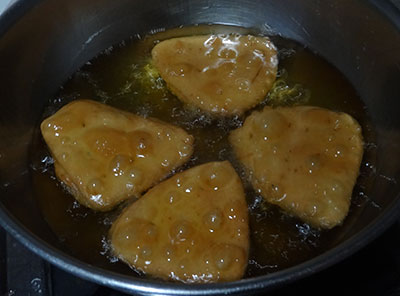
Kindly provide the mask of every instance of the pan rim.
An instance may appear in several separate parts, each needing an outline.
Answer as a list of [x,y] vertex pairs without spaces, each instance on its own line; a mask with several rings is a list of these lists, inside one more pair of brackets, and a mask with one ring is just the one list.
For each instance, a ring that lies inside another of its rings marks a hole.
[[[270,274],[227,283],[197,284],[188,285],[179,283],[170,283],[147,279],[134,278],[106,270],[83,262],[53,247],[29,231],[0,203],[0,225],[10,234],[26,247],[39,256],[54,265],[81,278],[128,293],[136,292],[145,294],[202,295],[233,294],[258,291],[262,289],[270,289],[277,288],[283,284],[287,284],[313,274],[329,267],[338,262],[347,258],[375,239],[393,224],[400,215],[400,192],[389,206],[359,232],[350,238],[324,253],[295,266]],[[0,19],[0,38],[4,36],[10,27],[28,12],[41,2],[40,0],[30,0],[26,1],[17,1],[3,13]],[[400,12],[392,11],[393,7],[391,3],[377,0],[370,0],[369,3],[381,11],[400,32]]]
[[158,295],[214,295],[243,293],[248,291],[255,292],[261,290],[278,288],[283,284],[288,284],[325,269],[347,258],[371,242],[386,230],[399,218],[400,210],[400,194],[398,194],[392,204],[362,230],[350,238],[331,249],[309,260],[289,268],[266,275],[250,278],[246,278],[238,281],[222,283],[198,284],[190,284],[162,282],[156,280],[136,278],[127,275],[123,275],[91,265],[73,257],[53,247],[29,231],[5,209],[4,205],[0,204],[0,223],[5,230],[26,247],[45,260],[58,267],[81,278],[128,293],[137,292],[145,294]]

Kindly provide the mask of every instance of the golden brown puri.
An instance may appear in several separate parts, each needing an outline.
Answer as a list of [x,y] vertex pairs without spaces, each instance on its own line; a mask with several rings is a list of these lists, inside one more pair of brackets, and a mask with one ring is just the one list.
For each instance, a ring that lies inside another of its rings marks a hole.
[[203,35],[187,37],[175,38],[163,41],[156,45],[152,51],[153,62],[170,89],[183,102],[209,112],[226,116],[240,114],[253,107],[263,99],[271,88],[276,77],[278,61],[276,48],[267,37],[260,37],[236,35]]
[[55,171],[57,176],[64,184],[68,186],[71,192],[80,203],[95,210],[105,211],[109,210],[119,203],[133,196],[137,196],[164,178],[174,169],[186,162],[191,156],[193,149],[193,137],[180,128],[155,120],[143,118],[111,107],[97,102],[86,100],[79,100],[70,103],[62,108],[56,113],[42,122],[41,127],[42,134],[54,158]]
[[337,225],[342,223],[348,212],[353,188],[358,176],[363,153],[363,143],[360,125],[352,117],[344,113],[339,113],[316,107],[303,106],[299,107],[276,108],[266,107],[261,111],[253,112],[245,121],[242,127],[232,132],[229,138],[238,159],[245,167],[254,188],[263,196],[266,201],[279,206],[283,209],[318,228],[330,229]]
[[241,182],[235,171],[228,161],[208,163],[194,167],[176,175],[150,189],[144,196],[127,208],[113,224],[110,232],[110,236],[113,252],[121,259],[136,269],[160,278],[182,281],[187,283],[228,281],[240,279],[243,275],[248,262],[249,240],[248,217],[246,200]]

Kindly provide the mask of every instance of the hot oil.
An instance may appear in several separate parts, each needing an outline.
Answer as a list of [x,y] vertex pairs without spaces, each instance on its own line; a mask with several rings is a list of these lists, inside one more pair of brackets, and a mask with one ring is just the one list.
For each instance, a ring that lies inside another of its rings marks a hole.
[[[62,106],[75,99],[88,99],[95,100],[147,117],[153,117],[182,127],[195,137],[195,151],[191,160],[183,169],[210,161],[223,160],[230,160],[236,168],[244,183],[249,207],[251,238],[251,249],[248,268],[246,276],[265,274],[291,266],[312,258],[337,244],[348,230],[365,202],[363,198],[368,190],[367,185],[374,176],[366,170],[365,163],[373,164],[375,160],[374,144],[365,153],[361,174],[353,198],[353,204],[349,216],[343,225],[332,230],[323,232],[313,229],[306,224],[281,212],[277,207],[266,204],[251,188],[233,155],[227,139],[230,131],[239,127],[251,110],[242,117],[224,118],[216,118],[183,105],[173,94],[166,89],[163,81],[146,68],[149,62],[151,49],[160,40],[180,36],[226,32],[247,33],[244,29],[220,26],[196,26],[171,30],[151,35],[143,39],[132,39],[106,51],[93,60],[89,62],[70,78],[44,112],[44,118],[55,112]],[[98,213],[79,205],[69,193],[56,181],[50,155],[39,131],[33,141],[35,149],[32,158],[33,178],[36,195],[44,217],[61,243],[69,252],[87,262],[113,270],[132,275],[132,270],[124,264],[119,262],[110,254],[107,236],[112,221],[118,216],[125,204],[110,212]],[[285,87],[293,87],[306,94],[300,100],[289,103],[320,106],[333,110],[349,113],[359,121],[363,129],[366,142],[373,143],[373,135],[364,106],[353,88],[339,72],[322,58],[296,43],[277,36],[271,38],[279,50],[279,72],[284,78]],[[274,102],[268,97],[255,110]]]

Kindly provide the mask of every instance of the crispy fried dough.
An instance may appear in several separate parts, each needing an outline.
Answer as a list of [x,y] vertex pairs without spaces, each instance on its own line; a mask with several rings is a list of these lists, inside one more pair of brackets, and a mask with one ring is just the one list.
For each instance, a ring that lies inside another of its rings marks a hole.
[[266,107],[260,112],[253,112],[246,120],[243,126],[230,134],[230,141],[238,159],[246,168],[253,186],[268,202],[278,205],[283,209],[316,227],[328,229],[342,223],[348,212],[353,188],[358,176],[363,153],[363,143],[360,125],[352,117],[344,113],[339,113],[316,107],[302,107],[275,108]]
[[185,282],[210,282],[236,280],[242,277],[247,265],[249,248],[248,219],[247,206],[243,189],[240,179],[228,161],[207,163],[190,169],[176,175],[152,188],[140,199],[125,210],[118,219],[114,222],[110,231],[110,235],[113,251],[119,258],[138,270],[160,278],[177,280]]
[[264,98],[272,86],[276,76],[278,60],[276,48],[267,37],[261,37],[234,35],[203,35],[187,37],[175,38],[163,41],[156,45],[151,52],[154,64],[172,92],[185,103],[209,112],[227,116],[240,114],[254,106]]
[[55,169],[57,177],[68,186],[71,192],[80,203],[95,210],[105,211],[132,196],[136,196],[164,178],[175,168],[183,164],[190,158],[192,151],[193,138],[180,128],[154,120],[144,118],[90,100],[81,100],[70,103],[62,108],[56,113],[42,122],[41,127],[42,134],[55,160]]

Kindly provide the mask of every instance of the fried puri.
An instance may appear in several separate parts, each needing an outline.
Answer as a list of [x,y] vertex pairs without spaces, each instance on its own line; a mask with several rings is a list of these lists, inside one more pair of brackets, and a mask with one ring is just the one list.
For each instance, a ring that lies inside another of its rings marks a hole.
[[358,175],[363,153],[363,143],[360,125],[348,114],[335,112],[316,107],[301,106],[297,107],[276,108],[266,107],[261,111],[255,111],[246,119],[242,127],[232,132],[229,138],[231,144],[238,159],[242,163],[246,170],[253,186],[263,197],[267,202],[277,205],[288,212],[317,228],[329,229],[342,223],[348,213],[352,192]]
[[247,206],[243,189],[240,179],[229,162],[212,162],[197,166],[177,174],[149,190],[144,196],[127,208],[113,224],[109,234],[114,254],[134,268],[150,275],[161,278],[182,281],[187,283],[228,281],[240,279],[243,275],[247,265],[249,246],[249,236]]
[[248,35],[202,35],[198,36],[175,38],[163,41],[156,45],[152,51],[152,59],[161,76],[166,82],[169,89],[183,102],[205,111],[224,116],[238,115],[253,107],[263,100],[275,81],[278,62],[276,49],[272,42],[266,37],[256,37]]
[[57,178],[63,182],[78,201],[82,204],[95,210],[104,211],[109,210],[121,202],[133,196],[137,196],[167,176],[171,171],[184,163],[190,158],[192,151],[193,138],[183,130],[177,127],[151,119],[147,119],[89,100],[72,101],[56,113],[43,121],[41,125],[41,131],[54,159],[55,170]]

